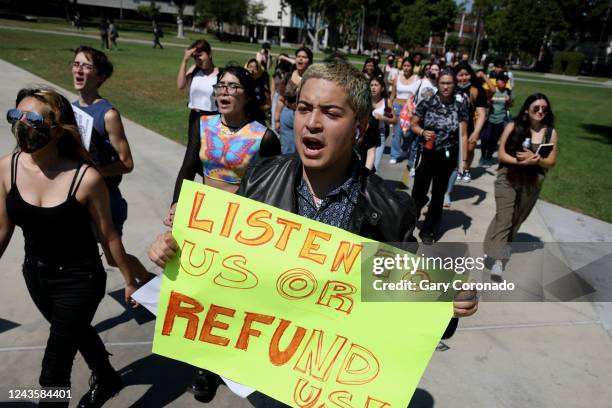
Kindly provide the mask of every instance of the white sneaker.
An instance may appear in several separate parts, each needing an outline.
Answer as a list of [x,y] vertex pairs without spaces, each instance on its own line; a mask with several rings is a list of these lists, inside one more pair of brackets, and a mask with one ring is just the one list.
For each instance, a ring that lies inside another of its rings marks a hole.
[[462,181],[463,176],[462,173],[458,172],[457,171],[457,176],[456,181],[458,182]]
[[491,277],[501,279],[503,275],[504,269],[503,263],[502,260],[496,260],[492,266],[490,271],[491,273]]
[[410,168],[409,175],[412,178],[414,178],[416,173],[416,169],[414,168]]
[[397,160],[395,159],[390,159],[389,162],[389,164],[396,164],[397,162]]
[[463,174],[462,178],[463,182],[470,183],[472,179],[471,180],[471,175],[469,171],[465,171]]

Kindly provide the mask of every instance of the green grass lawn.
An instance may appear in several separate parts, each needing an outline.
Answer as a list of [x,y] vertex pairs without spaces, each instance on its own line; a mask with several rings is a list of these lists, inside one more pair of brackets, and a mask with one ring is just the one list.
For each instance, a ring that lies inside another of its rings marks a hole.
[[[612,117],[612,89],[591,88],[551,83],[522,82],[517,78],[514,112],[518,109],[527,95],[537,91],[545,93],[550,99],[556,118],[556,126],[560,137],[558,164],[548,175],[542,195],[546,200],[612,223]],[[123,43],[119,51],[110,52],[116,71],[102,89],[102,94],[113,102],[124,116],[170,138],[184,143],[186,139],[188,111],[186,107],[186,92],[175,89],[175,77],[183,52],[180,48],[153,49],[148,45]],[[0,58],[4,59],[67,89],[73,89],[69,63],[72,58],[72,50],[82,43],[98,47],[98,40],[66,36],[15,31],[0,28]],[[231,60],[244,65],[249,56],[243,53],[217,51],[214,55],[216,64],[222,66]]]
[[533,92],[542,92],[550,99],[555,118],[555,126],[559,135],[559,152],[557,164],[549,173],[542,192],[542,198],[556,204],[599,218],[612,223],[612,116],[612,89],[593,88],[556,84],[545,84],[526,82],[522,83],[517,80],[513,113],[517,113],[526,97]]

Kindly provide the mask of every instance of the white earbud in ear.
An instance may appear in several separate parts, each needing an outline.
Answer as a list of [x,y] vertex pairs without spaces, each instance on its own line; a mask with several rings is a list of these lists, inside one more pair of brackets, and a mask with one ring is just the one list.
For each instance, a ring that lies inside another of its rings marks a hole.
[[360,137],[360,131],[358,127],[355,131],[355,140],[358,140]]

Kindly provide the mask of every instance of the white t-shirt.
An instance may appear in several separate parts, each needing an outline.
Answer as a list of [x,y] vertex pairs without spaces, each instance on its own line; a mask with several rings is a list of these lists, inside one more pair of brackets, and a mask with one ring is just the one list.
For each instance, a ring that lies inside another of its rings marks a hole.
[[379,101],[379,106],[378,104],[376,108],[373,108],[372,112],[372,116],[375,117],[377,116],[373,115],[376,113],[382,116],[384,115],[385,106],[384,99],[381,99],[381,101]]
[[216,101],[215,101],[213,85],[217,84],[217,77],[218,71],[215,69],[210,75],[205,75],[203,71],[198,69],[192,77],[190,86],[188,107],[191,109],[196,109],[204,111],[217,111]]
[[415,80],[415,81],[408,85],[402,83],[401,78],[402,77],[398,77],[396,81],[396,99],[402,99],[407,100],[412,95],[419,91],[419,86],[422,84],[420,79]]
[[453,63],[454,57],[455,54],[451,51],[448,51],[445,55],[447,65]]
[[384,79],[387,85],[387,90],[390,94],[393,84],[393,83],[399,72],[397,68],[386,65],[384,75]]

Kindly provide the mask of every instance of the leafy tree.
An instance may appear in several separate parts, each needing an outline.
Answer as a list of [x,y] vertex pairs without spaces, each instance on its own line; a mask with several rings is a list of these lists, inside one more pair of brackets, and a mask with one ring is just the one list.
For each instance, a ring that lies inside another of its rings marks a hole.
[[399,13],[402,17],[397,30],[397,38],[405,47],[412,48],[425,45],[428,41],[431,35],[444,35],[457,16],[459,9],[453,0],[416,0],[413,4],[401,6]]
[[247,19],[249,23],[254,24],[260,24],[265,23],[265,20],[261,17],[267,6],[261,1],[252,1],[254,2],[249,1],[247,13]]
[[456,3],[452,0],[440,0],[438,1],[432,1],[428,2],[428,6],[427,13],[432,33],[435,35],[443,35],[454,21],[458,14],[459,9]]
[[556,0],[503,0],[495,11],[486,19],[487,31],[492,42],[498,50],[506,53],[523,51],[535,57],[537,56],[542,45],[552,40],[568,27],[562,12]]
[[292,11],[304,24],[304,32],[312,45],[313,51],[318,51],[320,37],[325,28],[328,10],[335,5],[335,1],[323,0],[283,0],[290,6]]
[[223,23],[236,24],[243,24],[245,21],[246,12],[244,11],[248,9],[248,0],[234,0],[226,2],[213,0],[196,0],[195,8],[201,22],[206,24],[212,21],[215,21],[217,25],[217,31],[221,32],[223,28]]
[[155,19],[160,15],[160,11],[158,6],[157,6],[153,3],[154,4],[146,5],[141,5],[137,6],[136,11],[137,13],[142,19],[149,20]]
[[417,46],[424,45],[429,39],[431,32],[431,26],[428,14],[428,3],[424,0],[417,0],[414,4],[407,6],[401,7],[401,14],[403,18],[397,32],[397,36],[402,45],[408,48],[413,48]]

